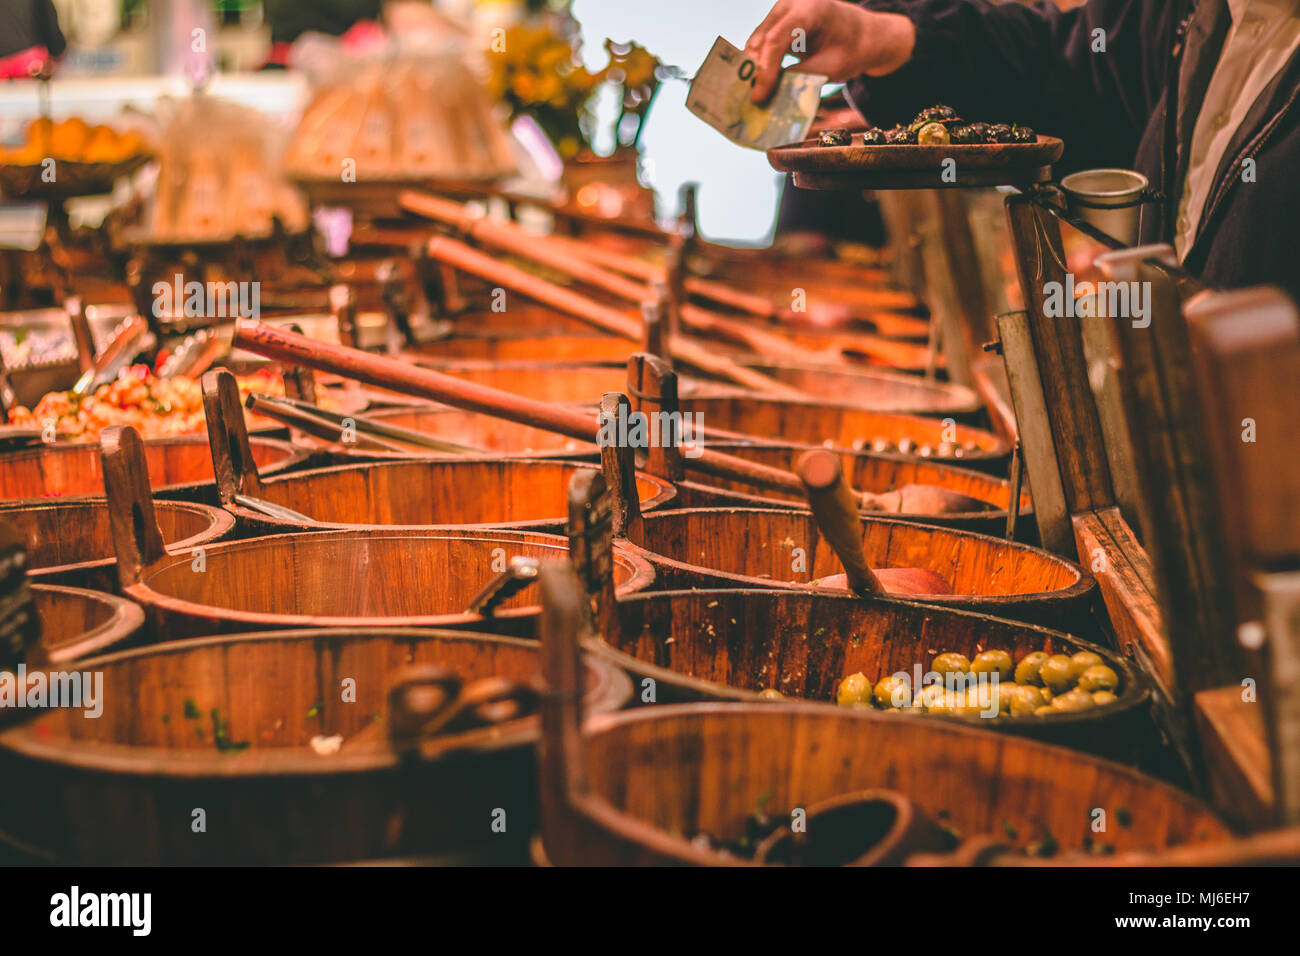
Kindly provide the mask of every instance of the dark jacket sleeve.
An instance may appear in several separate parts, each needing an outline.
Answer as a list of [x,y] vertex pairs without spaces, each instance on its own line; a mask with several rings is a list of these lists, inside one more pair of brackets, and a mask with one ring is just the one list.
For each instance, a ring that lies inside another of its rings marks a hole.
[[39,43],[45,46],[52,57],[59,57],[66,51],[66,41],[59,24],[57,11],[54,6],[52,0],[34,0],[35,8],[36,33]]
[[971,121],[1019,123],[1067,140],[1067,151],[1057,171],[1108,165],[1130,166],[1142,133],[1166,83],[1176,28],[1188,5],[1184,0],[1094,0],[1067,12],[1050,3],[992,3],[987,0],[865,0],[865,8],[907,14],[917,26],[917,40],[912,60],[897,72],[881,78],[862,77],[849,83],[848,97],[867,119],[883,127],[906,121],[926,106],[945,103]]

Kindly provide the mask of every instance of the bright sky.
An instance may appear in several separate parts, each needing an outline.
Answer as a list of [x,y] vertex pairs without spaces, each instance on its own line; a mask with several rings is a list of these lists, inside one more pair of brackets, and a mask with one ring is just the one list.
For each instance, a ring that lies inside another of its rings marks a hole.
[[[675,213],[678,186],[692,180],[700,183],[698,198],[701,229],[709,239],[765,245],[774,225],[781,178],[769,165],[763,153],[736,146],[685,109],[687,83],[671,80],[663,82],[647,119],[641,140],[644,169],[658,196],[661,215]],[[772,0],[574,0],[572,11],[583,27],[584,52],[592,69],[605,65],[604,41],[607,36],[620,43],[633,39],[667,64],[679,66],[687,76],[694,74],[719,34],[740,48],[770,8]]]

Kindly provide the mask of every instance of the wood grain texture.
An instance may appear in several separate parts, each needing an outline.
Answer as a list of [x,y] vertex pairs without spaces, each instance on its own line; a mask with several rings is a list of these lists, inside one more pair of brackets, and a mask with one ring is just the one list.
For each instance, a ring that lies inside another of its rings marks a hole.
[[[951,529],[863,516],[858,529],[866,559],[873,568],[924,568],[935,572],[952,586],[953,594],[925,596],[927,603],[963,608],[1070,629],[1083,623],[1097,585],[1076,565],[1047,552],[997,538]],[[841,572],[839,558],[824,541],[810,512],[731,508],[684,508],[644,514],[640,536],[629,539],[657,569],[658,585],[668,589],[706,587],[769,587],[807,589],[813,580]]]
[[[0,499],[26,499],[59,496],[103,495],[104,490],[99,448],[94,444],[52,443],[0,455]],[[214,479],[209,443],[201,435],[145,440],[144,446],[150,483],[155,492],[174,498],[196,499],[210,489]],[[306,457],[305,453],[286,442],[262,437],[252,437],[249,444],[261,474],[271,475],[298,466]]]
[[[369,628],[359,631],[294,631],[205,638],[95,658],[83,666],[104,674],[104,714],[98,720],[85,720],[77,710],[47,711],[32,722],[0,734],[0,775],[25,782],[0,794],[0,816],[6,834],[36,848],[51,861],[106,865],[264,865],[356,861],[401,855],[481,852],[497,840],[495,862],[520,862],[537,819],[535,744],[539,724],[536,715],[487,729],[461,731],[425,741],[415,760],[403,763],[372,729],[386,724],[389,675],[407,665],[439,664],[469,680],[499,676],[531,685],[540,671],[536,643],[493,635]],[[625,676],[609,664],[588,658],[584,661],[585,709],[597,714],[621,707],[632,691]],[[309,744],[317,736],[343,736],[341,751],[319,756]],[[211,839],[195,838],[190,829],[193,807],[204,807]],[[490,828],[494,809],[504,808],[508,826],[504,835]],[[354,681],[355,703],[342,700],[343,680]],[[229,748],[220,749],[213,733],[219,719]]]
[[[690,846],[688,836],[703,831],[725,840],[741,835],[746,817],[762,802],[776,813],[848,792],[886,787],[910,796],[929,815],[947,820],[962,835],[1016,833],[1018,845],[1052,834],[1064,854],[1083,851],[1087,843],[1106,843],[1117,852],[1224,844],[1233,834],[1209,810],[1184,793],[1128,769],[1071,751],[1007,735],[882,714],[838,711],[816,705],[776,704],[701,704],[642,709],[590,720],[581,739],[587,790],[567,803],[569,830],[543,833],[546,855],[558,865],[717,864],[743,862]],[[1090,831],[1095,808],[1107,809],[1110,824],[1103,840]]]

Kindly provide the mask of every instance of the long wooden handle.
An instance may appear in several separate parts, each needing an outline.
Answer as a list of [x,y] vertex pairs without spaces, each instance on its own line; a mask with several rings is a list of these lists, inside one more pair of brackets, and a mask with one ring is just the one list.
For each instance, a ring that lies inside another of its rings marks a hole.
[[144,571],[167,555],[155,512],[143,442],[135,429],[129,426],[113,426],[104,430],[101,436],[101,459],[111,530],[117,561],[119,580],[124,588],[139,583]]
[[262,492],[257,463],[252,454],[237,383],[234,376],[228,370],[220,369],[206,372],[201,379],[205,415],[210,449],[219,499],[223,505],[230,506],[238,494],[260,499]]
[[885,588],[867,563],[861,540],[861,524],[853,494],[843,476],[839,457],[828,450],[816,449],[802,454],[795,467],[804,484],[811,509],[820,531],[833,548],[844,566],[851,590],[860,593],[884,592]]
[[[642,339],[642,322],[623,311],[604,305],[446,237],[434,237],[427,246],[430,257],[536,300],[621,337],[636,341]],[[807,398],[806,394],[759,372],[741,366],[696,343],[679,339],[670,342],[671,353],[675,358],[708,372],[745,386],[787,398]],[[594,267],[572,268],[573,260],[541,251],[546,248],[539,236],[511,250],[565,271],[582,281],[591,281],[592,271],[600,276],[601,287],[616,294],[615,287],[626,280],[610,283],[611,274]],[[632,288],[623,291],[635,301],[642,301],[649,292],[632,282]]]
[[[312,340],[253,320],[243,319],[236,321],[232,345],[283,363],[302,365],[388,389],[420,397],[589,442],[598,443],[598,421],[587,413],[565,406],[536,401],[523,396],[466,381],[424,367],[359,350]],[[733,480],[802,495],[804,486],[793,473],[707,449],[700,449],[698,457],[684,456],[686,468]]]

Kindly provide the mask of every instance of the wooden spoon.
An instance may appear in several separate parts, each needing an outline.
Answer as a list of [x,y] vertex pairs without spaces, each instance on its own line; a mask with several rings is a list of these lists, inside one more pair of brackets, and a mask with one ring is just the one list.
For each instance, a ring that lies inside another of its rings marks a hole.
[[841,560],[847,574],[820,579],[814,584],[827,587],[844,587],[860,595],[883,593],[915,595],[953,594],[950,583],[933,570],[917,568],[888,568],[873,570],[867,562],[861,541],[861,523],[852,491],[843,479],[839,456],[825,450],[815,449],[803,454],[795,465],[805,487],[810,506],[819,529]]

